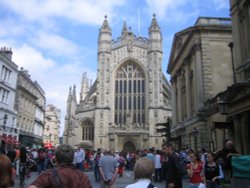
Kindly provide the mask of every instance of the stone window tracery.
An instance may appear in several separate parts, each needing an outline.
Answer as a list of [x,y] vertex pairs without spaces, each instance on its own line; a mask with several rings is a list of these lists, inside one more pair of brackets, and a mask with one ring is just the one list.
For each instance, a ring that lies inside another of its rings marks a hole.
[[82,140],[88,140],[93,141],[94,139],[94,128],[93,124],[90,120],[86,120],[82,122]]
[[115,77],[115,115],[114,120],[116,125],[124,125],[128,123],[135,124],[145,124],[145,96],[144,98],[145,92],[145,76],[143,71],[139,65],[133,62],[127,62],[120,67],[117,71]]

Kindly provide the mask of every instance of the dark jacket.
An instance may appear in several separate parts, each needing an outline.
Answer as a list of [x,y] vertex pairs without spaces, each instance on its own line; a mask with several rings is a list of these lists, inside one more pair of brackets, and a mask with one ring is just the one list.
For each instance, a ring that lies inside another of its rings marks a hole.
[[167,171],[166,178],[167,184],[172,183],[175,185],[175,188],[182,188],[182,175],[183,170],[181,165],[179,157],[177,156],[175,152],[173,152],[169,157]]

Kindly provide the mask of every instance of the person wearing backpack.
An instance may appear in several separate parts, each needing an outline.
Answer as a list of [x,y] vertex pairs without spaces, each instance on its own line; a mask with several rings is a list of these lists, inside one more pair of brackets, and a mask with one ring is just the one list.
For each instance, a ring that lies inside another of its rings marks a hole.
[[220,182],[224,177],[224,176],[221,165],[217,164],[214,159],[215,157],[214,153],[210,152],[207,155],[207,160],[209,160],[205,163],[204,170],[205,180],[206,184],[206,188],[220,188]]

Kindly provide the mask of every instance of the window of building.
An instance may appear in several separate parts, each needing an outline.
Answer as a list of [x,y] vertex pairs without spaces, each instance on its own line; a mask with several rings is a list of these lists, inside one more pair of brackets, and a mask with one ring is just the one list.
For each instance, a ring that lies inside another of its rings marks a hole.
[[[129,122],[135,124],[145,124],[145,96],[144,98],[145,92],[145,77],[143,71],[139,65],[133,62],[128,62],[120,66],[116,73],[115,81],[115,116],[114,114],[115,124],[123,125]],[[118,91],[117,88],[121,88],[123,89]],[[116,103],[119,102],[119,104]],[[116,107],[119,106],[119,108]]]
[[9,91],[1,87],[0,88],[0,102],[7,104],[8,102],[9,95]]
[[82,140],[88,140],[93,141],[94,139],[94,128],[93,124],[90,120],[86,120],[82,122]]
[[11,70],[7,68],[7,67],[3,65],[2,67],[1,74],[1,79],[4,81],[9,83],[10,78],[11,74]]

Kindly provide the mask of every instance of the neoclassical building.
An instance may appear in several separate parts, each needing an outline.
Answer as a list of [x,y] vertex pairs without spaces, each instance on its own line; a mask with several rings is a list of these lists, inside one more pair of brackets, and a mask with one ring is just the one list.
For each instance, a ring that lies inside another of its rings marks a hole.
[[127,29],[126,22],[124,22],[120,38],[112,40],[112,33],[106,16],[99,32],[98,43],[98,60],[97,79],[92,85],[86,75],[87,74],[83,74],[79,104],[76,99],[76,88],[70,89],[67,102],[67,114],[65,118],[65,122],[64,143],[76,145],[82,142],[86,141],[92,144],[94,149],[101,148],[130,151],[152,147],[160,148],[163,140],[162,136],[156,130],[156,124],[166,122],[168,117],[172,116],[170,99],[171,97],[171,88],[162,71],[162,58],[163,54],[162,47],[162,37],[160,28],[154,14],[149,30],[149,38],[134,35],[131,29]]
[[221,112],[225,117],[224,124],[231,128],[233,131],[233,138],[236,148],[241,154],[250,155],[250,34],[250,0],[230,0],[230,10],[232,21],[233,29],[233,43],[229,46],[231,47],[234,69],[234,82],[226,90],[219,94],[217,98],[221,101]]
[[43,143],[42,139],[44,126],[45,104],[46,100],[45,93],[43,89],[37,81],[33,81],[30,76],[28,70],[26,70],[22,68],[18,71],[17,88],[16,89],[15,106],[18,113],[17,120],[17,126],[19,129],[19,140],[21,143],[21,145],[28,146],[33,148],[37,148],[42,147]]
[[221,18],[199,17],[194,25],[175,34],[169,61],[167,72],[171,75],[172,93],[173,115],[173,121],[171,129],[172,137],[179,149],[185,148],[186,149],[191,148],[197,150],[204,148],[208,150],[215,150],[221,148],[225,139],[231,138],[231,131],[228,127],[216,126],[225,121],[225,116],[220,114],[217,101],[212,105],[211,101],[221,92],[233,83],[233,76],[231,52],[228,45],[232,40],[232,27],[230,18]]

